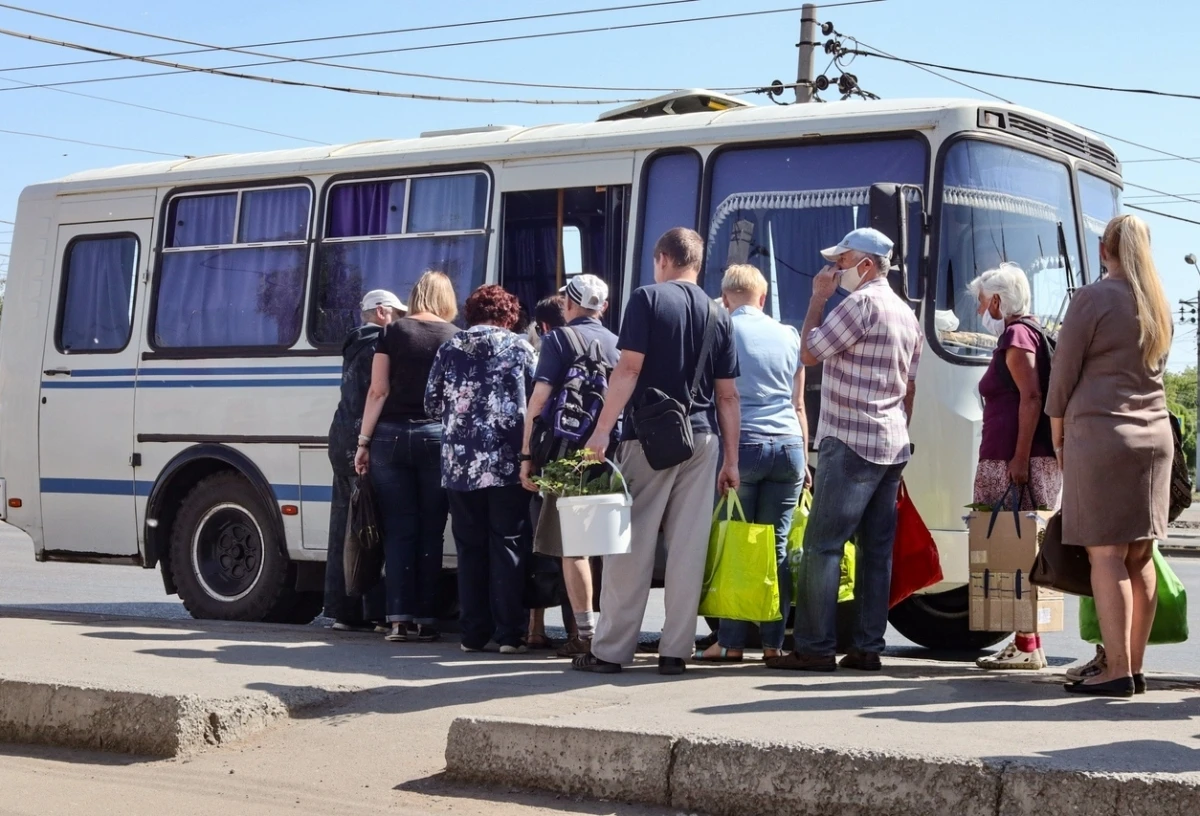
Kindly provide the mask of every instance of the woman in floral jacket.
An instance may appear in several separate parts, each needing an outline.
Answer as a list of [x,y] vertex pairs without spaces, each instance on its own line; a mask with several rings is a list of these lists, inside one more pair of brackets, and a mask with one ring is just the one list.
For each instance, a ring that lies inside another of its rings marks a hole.
[[521,487],[518,455],[521,449],[525,407],[535,365],[535,353],[526,339],[510,331],[520,316],[517,299],[496,284],[478,288],[465,302],[465,316],[470,327],[442,345],[434,361],[425,396],[426,412],[442,422],[442,481],[449,494],[452,531],[458,556],[458,581],[463,652],[498,651],[503,654],[520,654],[526,650],[523,640],[526,616],[522,601],[525,565],[530,549],[529,493]]

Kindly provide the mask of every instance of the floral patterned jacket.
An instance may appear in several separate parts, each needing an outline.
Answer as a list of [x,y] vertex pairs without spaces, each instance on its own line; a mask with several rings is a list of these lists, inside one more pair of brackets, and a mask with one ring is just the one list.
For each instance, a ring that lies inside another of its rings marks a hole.
[[440,419],[443,425],[442,458],[442,483],[445,488],[463,491],[516,484],[520,483],[520,468],[517,456],[521,449],[525,411],[535,366],[535,353],[525,337],[497,327],[482,325],[459,332],[439,349],[430,373],[425,396],[425,408],[431,418]]

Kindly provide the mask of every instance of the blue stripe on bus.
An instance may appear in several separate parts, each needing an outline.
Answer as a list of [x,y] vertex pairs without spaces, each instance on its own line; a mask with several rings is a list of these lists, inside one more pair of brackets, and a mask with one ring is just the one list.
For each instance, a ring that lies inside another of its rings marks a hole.
[[254,367],[196,368],[173,368],[148,366],[141,369],[94,369],[72,370],[72,377],[120,377],[140,375],[145,376],[211,376],[234,375],[275,374],[341,374],[341,366],[276,366]]
[[149,495],[153,486],[153,482],[137,480],[64,478],[49,478],[43,477],[40,481],[41,492],[48,493],[129,496],[135,495],[144,497]]
[[42,382],[42,389],[103,389],[140,388],[211,388],[222,387],[245,388],[260,388],[318,386],[340,386],[341,379],[317,378],[277,378],[263,380],[241,379],[160,380],[124,380],[92,381],[46,380]]
[[[43,477],[40,481],[41,492],[46,493],[88,495],[131,496],[148,497],[154,485],[154,482],[139,480],[63,478],[51,478]],[[332,502],[332,487],[328,485],[312,485],[272,484],[272,489],[278,501],[299,501]]]

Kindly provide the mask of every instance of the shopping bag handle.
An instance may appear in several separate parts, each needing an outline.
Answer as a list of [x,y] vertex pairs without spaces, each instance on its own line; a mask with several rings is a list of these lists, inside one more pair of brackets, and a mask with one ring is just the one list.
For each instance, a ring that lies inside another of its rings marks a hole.
[[739,497],[736,491],[730,490],[720,498],[715,508],[712,520],[714,524],[719,520],[721,509],[725,509],[725,520],[730,521],[734,520],[734,512],[739,517],[741,521],[745,521],[746,519]]
[[1027,495],[1032,505],[1032,494],[1027,484],[1018,487],[1011,479],[1008,486],[998,502],[993,506],[991,518],[989,523],[987,537],[990,539],[999,514],[1004,508],[1005,503],[1010,495],[1013,495],[1013,503],[1012,510],[1017,538],[1022,537],[1019,514],[1022,501]]

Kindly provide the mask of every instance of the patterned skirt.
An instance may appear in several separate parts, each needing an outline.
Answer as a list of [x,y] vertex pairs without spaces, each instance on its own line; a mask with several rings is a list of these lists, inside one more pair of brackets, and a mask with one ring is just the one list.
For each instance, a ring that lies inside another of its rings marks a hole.
[[[1040,506],[1057,509],[1061,500],[1062,475],[1055,457],[1035,457],[1030,459],[1030,473],[1029,490],[1022,499],[1021,510],[1034,510]],[[994,504],[1000,500],[1009,486],[1008,462],[1003,460],[980,460],[975,476],[973,502],[977,504]],[[1032,494],[1032,503],[1028,497]]]

